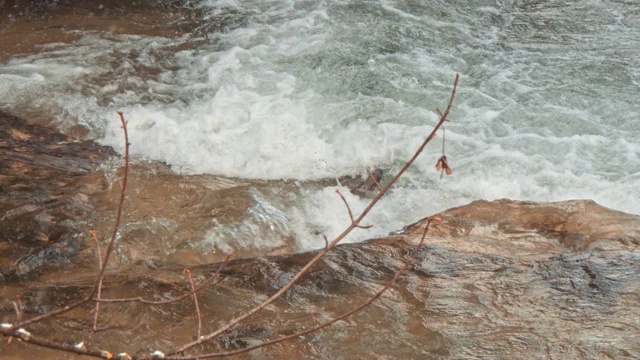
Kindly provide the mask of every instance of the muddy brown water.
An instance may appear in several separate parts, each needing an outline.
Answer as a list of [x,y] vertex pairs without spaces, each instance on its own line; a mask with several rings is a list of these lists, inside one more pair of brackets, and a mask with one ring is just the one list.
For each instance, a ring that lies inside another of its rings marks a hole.
[[[640,359],[640,249],[640,217],[606,209],[587,199],[550,204],[502,200],[476,202],[440,213],[443,222],[433,227],[411,270],[379,300],[365,310],[322,331],[238,356],[243,359]],[[11,114],[0,113],[0,322],[15,322],[13,303],[20,296],[26,318],[37,315],[79,299],[92,288],[96,272],[96,248],[87,230],[97,230],[103,248],[112,228],[121,185],[122,159],[109,149],[81,139],[84,129],[66,129],[64,134],[53,128],[45,114],[23,120]],[[258,249],[236,244],[205,248],[193,240],[202,238],[214,222],[230,232],[247,223],[248,210],[256,203],[256,192],[283,193],[299,190],[299,183],[178,175],[161,163],[136,161],[132,167],[123,223],[116,252],[105,281],[105,297],[145,296],[150,299],[170,299],[189,289],[183,269],[190,268],[198,282],[215,272],[226,253],[233,250],[235,259],[223,271],[221,281],[198,294],[205,334],[278,291],[315,253],[296,253],[293,238]],[[282,298],[227,333],[195,350],[206,352],[238,349],[323,322],[363,301],[383,286],[410,254],[425,224],[419,221],[385,238],[340,246],[330,253]],[[33,53],[48,42],[75,41],[71,29],[92,29],[171,36],[181,31],[182,20],[196,10],[176,10],[174,2],[140,2],[134,7],[118,1],[100,9],[100,2],[34,2],[32,6],[1,1],[0,62],[18,54]],[[103,305],[100,318],[107,329],[96,334],[88,345],[116,353],[146,354],[155,349],[165,350],[195,339],[196,317],[193,300],[188,298],[173,305],[151,306],[137,304]],[[27,329],[34,334],[69,342],[85,340],[92,322],[92,307],[85,307]],[[75,358],[79,357],[3,339],[0,352],[2,359]],[[262,226],[278,226],[277,219]],[[324,186],[321,181],[303,186]]]

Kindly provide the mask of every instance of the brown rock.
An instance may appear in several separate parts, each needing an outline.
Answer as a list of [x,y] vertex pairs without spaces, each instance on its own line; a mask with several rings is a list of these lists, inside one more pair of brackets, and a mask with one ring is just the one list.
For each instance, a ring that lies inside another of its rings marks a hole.
[[[605,239],[616,239],[620,241],[627,241],[637,245],[640,238],[640,216],[628,214],[603,207],[590,200],[576,200],[548,203],[540,203],[502,199],[494,201],[475,201],[467,205],[447,210],[437,215],[443,219],[443,223],[436,226],[429,233],[429,237],[443,237],[455,239],[482,236],[502,236],[506,241],[520,236],[531,235],[543,236],[550,239],[556,239],[565,246],[575,249],[586,249],[594,242]],[[414,236],[422,232],[424,220],[406,227],[405,234]]]
[[73,231],[66,221],[86,217],[86,207],[81,206],[87,178],[102,160],[115,154],[111,149],[99,146],[89,141],[77,141],[47,127],[29,123],[16,117],[0,112],[0,201],[0,242],[9,242],[23,251],[14,252],[12,256],[19,256],[34,251],[46,243],[53,243],[68,240],[63,237]]

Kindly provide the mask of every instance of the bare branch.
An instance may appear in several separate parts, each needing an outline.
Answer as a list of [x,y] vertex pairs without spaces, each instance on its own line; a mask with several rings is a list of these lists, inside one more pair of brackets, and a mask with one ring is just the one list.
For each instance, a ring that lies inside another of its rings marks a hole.
[[111,359],[114,357],[108,351],[100,350],[90,350],[85,347],[82,342],[74,345],[55,341],[34,335],[30,333],[22,328],[18,328],[8,334],[4,328],[0,328],[0,333],[6,336],[13,336],[25,342],[33,344],[52,349],[64,351],[66,352],[106,359]]
[[96,281],[94,288],[91,293],[81,300],[66,306],[60,309],[49,312],[18,323],[13,325],[12,329],[25,327],[27,325],[68,312],[91,301],[98,292],[101,287],[102,281],[104,277],[104,273],[114,246],[121,220],[123,209],[129,169],[129,144],[127,126],[127,122],[124,118],[122,111],[117,111],[121,121],[125,142],[125,152],[124,159],[125,161],[120,198],[112,236],[107,248],[106,254]]
[[[109,260],[114,250],[122,217],[129,170],[129,144],[126,121],[122,112],[118,111],[125,139],[124,170],[116,218],[103,260],[97,236],[91,233],[97,246],[99,271],[92,291],[84,298],[64,307],[23,321],[21,305],[14,302],[17,318],[16,324],[0,324],[0,334],[10,337],[15,337],[25,342],[72,353],[110,359],[115,356],[107,351],[87,349],[83,341],[74,345],[50,340],[30,333],[23,327],[27,325],[60,315],[92,301],[96,302],[94,318],[91,334],[98,332],[98,319],[101,302],[139,302],[152,305],[171,304],[193,295],[198,321],[197,336],[196,340],[180,346],[167,354],[157,351],[152,354],[138,357],[122,353],[115,355],[121,359],[150,359],[154,358],[175,359],[197,359],[226,356],[242,353],[316,331],[347,317],[365,308],[387,291],[406,271],[414,261],[424,241],[431,222],[441,220],[437,218],[428,218],[422,237],[415,249],[404,265],[386,285],[360,305],[320,325],[312,313],[316,325],[308,329],[284,336],[245,348],[232,351],[193,356],[175,355],[182,354],[187,350],[211,340],[230,329],[240,322],[252,316],[279,298],[304,276],[321,258],[356,228],[367,228],[372,226],[359,225],[372,209],[414,162],[428,144],[435,136],[438,130],[448,118],[455,95],[460,74],[456,74],[450,99],[443,114],[438,108],[439,120],[432,130],[412,156],[386,185],[381,185],[376,177],[372,179],[380,191],[358,216],[354,216],[347,201],[340,191],[336,191],[346,206],[351,222],[342,232],[330,242],[324,235],[325,246],[282,287],[276,293],[256,306],[229,320],[223,326],[208,334],[202,335],[202,321],[198,301],[197,292],[215,280],[220,278],[220,273],[230,260],[230,254],[214,274],[198,286],[194,284],[193,278],[189,270],[185,270],[188,274],[191,290],[173,299],[160,301],[149,301],[141,297],[122,299],[102,299],[102,286]],[[436,166],[450,174],[450,169],[447,164],[443,145],[443,154]]]
[[93,296],[98,293],[101,287],[105,272],[110,256],[113,251],[121,221],[127,185],[129,169],[129,147],[130,145],[128,137],[127,124],[128,123],[125,119],[122,111],[117,111],[121,121],[125,142],[125,150],[124,159],[125,161],[124,172],[122,180],[122,185],[116,219],[113,230],[112,235],[106,250],[105,255],[96,283],[95,287],[92,293]]

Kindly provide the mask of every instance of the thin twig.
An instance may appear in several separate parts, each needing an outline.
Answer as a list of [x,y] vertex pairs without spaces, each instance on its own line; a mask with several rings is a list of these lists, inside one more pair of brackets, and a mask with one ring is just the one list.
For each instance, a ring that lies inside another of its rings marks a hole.
[[114,225],[113,232],[105,253],[105,257],[103,261],[93,293],[94,295],[97,294],[101,287],[105,272],[110,256],[113,251],[119,229],[122,216],[129,171],[129,149],[130,145],[128,137],[127,124],[128,123],[125,119],[122,111],[117,111],[121,121],[125,142],[125,150],[124,159],[125,163],[124,168],[124,172],[122,180],[122,186],[115,224]]
[[[110,256],[113,251],[122,215],[129,168],[129,145],[126,124],[122,111],[118,111],[124,132],[125,142],[125,162],[121,193],[114,229],[105,254],[93,291],[84,298],[67,306],[33,318],[10,325],[4,324],[0,329],[0,334],[10,337],[16,337],[26,342],[54,349],[80,354],[111,359],[113,355],[105,351],[87,350],[82,342],[74,345],[54,341],[33,335],[26,331],[23,327],[30,324],[68,312],[91,301],[102,302],[116,302],[139,301],[147,303],[172,303],[190,295],[195,294],[208,282],[216,278],[228,259],[222,264],[217,273],[198,287],[178,298],[167,301],[157,302],[148,302],[141,298],[123,299],[100,299],[101,295],[95,296],[101,293],[102,283]],[[346,201],[342,196],[350,215],[351,223],[342,233],[329,243],[325,236],[325,248],[322,250],[291,278],[289,282],[274,294],[253,308],[230,320],[217,330],[204,336],[200,336],[197,340],[184,345],[168,354],[169,356],[181,353],[190,348],[208,341],[225,332],[240,322],[250,317],[278,299],[296,283],[315,264],[355,228],[361,227],[360,223],[371,210],[413,163],[432,139],[445,120],[449,121],[448,116],[455,96],[459,77],[457,73],[448,105],[444,113],[439,112],[440,119],[431,132],[412,156],[396,174],[391,181],[384,186],[357,218],[354,218]],[[386,286],[363,304],[325,323],[298,333],[286,336],[247,348],[235,351],[243,352],[268,345],[318,330],[356,312],[369,305],[384,293],[408,268],[415,258],[417,251],[422,244],[431,220],[429,220],[422,238],[411,258]],[[187,358],[194,359],[214,356],[218,357],[230,355],[235,352],[204,355]],[[160,352],[164,358],[183,359],[179,357],[168,357]],[[150,358],[148,356],[136,357],[132,359]]]
[[[354,219],[353,214],[348,203],[346,199],[341,193],[338,188],[337,190],[336,188],[335,192],[339,195],[346,207],[350,218],[350,220],[353,224],[355,220]],[[364,229],[370,228],[374,225],[356,225],[356,227]]]
[[[98,287],[98,291],[96,295],[96,300],[95,305],[93,326],[91,332],[91,336],[98,331],[98,321],[100,306],[100,300],[102,293],[102,280]],[[89,232],[93,239],[96,245],[98,264],[98,272],[100,272],[103,266],[100,245],[96,232],[93,230],[89,231]]]
[[[26,331],[20,332],[16,331],[9,336],[15,337],[25,342],[48,348],[66,352],[106,359],[111,359],[114,357],[109,352],[102,350],[93,350],[87,349],[82,346],[78,346],[79,344],[73,345],[69,343],[65,343],[52,340],[32,334]],[[5,334],[5,329],[0,328],[0,333]]]
[[344,197],[339,190],[340,189],[336,189],[335,192],[339,195],[346,207],[351,221],[352,223],[354,220],[353,214],[348,203]]

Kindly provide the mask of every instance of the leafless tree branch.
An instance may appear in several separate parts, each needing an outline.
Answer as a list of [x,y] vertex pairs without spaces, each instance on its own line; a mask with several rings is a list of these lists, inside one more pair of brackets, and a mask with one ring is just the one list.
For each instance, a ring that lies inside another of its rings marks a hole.
[[184,272],[187,273],[190,285],[190,286],[192,290],[197,318],[197,330],[196,339],[200,338],[202,330],[202,323],[200,310],[198,302],[197,291],[196,291],[191,272],[189,269],[185,269]]

